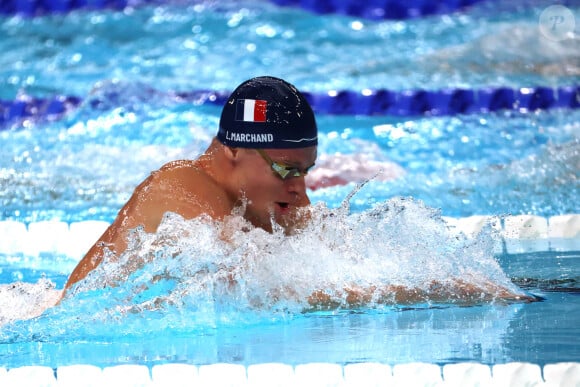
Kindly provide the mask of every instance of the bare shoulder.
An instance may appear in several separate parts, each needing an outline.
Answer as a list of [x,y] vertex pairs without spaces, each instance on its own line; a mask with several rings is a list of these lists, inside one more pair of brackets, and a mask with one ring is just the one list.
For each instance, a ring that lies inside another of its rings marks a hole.
[[167,163],[158,170],[153,172],[137,189],[144,200],[154,201],[156,208],[161,208],[163,213],[173,211],[187,218],[191,218],[204,213],[215,218],[220,218],[231,212],[232,204],[226,192],[206,171],[197,160],[176,160]]
[[[187,191],[187,193],[195,195],[202,195],[206,193],[220,194],[225,191],[217,183],[196,160],[175,160],[165,164],[158,170],[151,173],[151,182],[161,188],[170,190],[183,189]],[[167,183],[177,184],[177,186],[171,186]]]
[[210,179],[209,175],[205,171],[199,164],[198,160],[175,160],[166,163],[156,171],[152,172],[151,176],[158,178],[169,179],[181,179],[183,178],[201,180]]
[[158,170],[151,173],[134,191],[131,197],[121,210],[113,223],[93,246],[74,270],[67,283],[66,288],[85,277],[92,270],[100,264],[103,258],[105,248],[120,254],[127,246],[126,240],[128,231],[138,226],[142,226],[146,232],[155,232],[166,212],[173,212],[189,219],[205,214],[215,218],[221,218],[230,213],[232,206],[224,190],[195,161],[187,160],[178,160],[166,164]]

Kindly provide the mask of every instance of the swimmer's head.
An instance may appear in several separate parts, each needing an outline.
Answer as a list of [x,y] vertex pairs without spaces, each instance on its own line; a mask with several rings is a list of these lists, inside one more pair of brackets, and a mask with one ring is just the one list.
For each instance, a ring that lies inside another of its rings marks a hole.
[[217,137],[221,143],[227,146],[246,148],[286,149],[311,147],[317,145],[317,127],[313,111],[306,99],[294,86],[281,79],[268,76],[264,76],[251,79],[243,83],[231,94],[222,111]]

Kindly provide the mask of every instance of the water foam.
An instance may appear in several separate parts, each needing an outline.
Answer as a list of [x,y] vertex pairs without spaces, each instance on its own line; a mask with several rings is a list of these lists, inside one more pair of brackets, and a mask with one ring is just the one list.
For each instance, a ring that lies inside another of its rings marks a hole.
[[[411,198],[394,198],[362,213],[350,213],[347,202],[337,209],[329,209],[323,204],[314,205],[309,213],[312,220],[304,230],[288,236],[278,227],[272,234],[253,227],[236,213],[221,222],[204,217],[188,220],[168,212],[155,233],[147,233],[138,228],[133,231],[127,251],[117,257],[112,254],[101,265],[73,287],[59,305],[47,311],[41,318],[4,330],[5,340],[19,340],[33,332],[41,337],[65,334],[67,338],[107,335],[113,324],[116,334],[141,334],[160,330],[187,331],[194,329],[211,329],[221,325],[240,325],[284,320],[308,311],[324,310],[333,313],[355,309],[362,311],[387,311],[405,306],[424,307],[445,304],[475,304],[491,302],[507,293],[523,295],[502,271],[492,254],[494,240],[490,228],[475,239],[468,239],[449,230],[437,211]],[[411,288],[409,300],[385,294]],[[349,290],[361,290],[366,296],[353,300]],[[475,295],[465,297],[465,288],[476,289]],[[311,296],[318,293],[326,294],[323,300]]]
[[110,286],[123,289],[120,293],[132,300],[131,306],[165,302],[186,307],[196,307],[204,303],[220,303],[242,309],[289,310],[296,312],[308,307],[307,300],[314,291],[323,290],[338,298],[344,287],[357,286],[364,288],[386,284],[429,290],[426,284],[445,284],[454,279],[462,279],[478,287],[490,282],[517,293],[493,257],[493,239],[489,231],[476,240],[469,240],[450,232],[437,211],[411,199],[399,198],[390,200],[362,213],[350,214],[346,206],[331,210],[321,204],[314,206],[310,214],[312,221],[306,230],[287,236],[281,228],[271,234],[252,227],[241,216],[233,215],[222,222],[201,218],[186,220],[175,214],[168,213],[156,233],[149,234],[140,229],[134,230],[128,250],[118,258],[113,256],[107,264],[101,266],[75,288],[74,294]]
[[33,318],[42,314],[46,309],[51,307],[56,304],[63,291],[55,289],[55,284],[48,279],[42,278],[33,284],[31,283],[18,282],[0,285],[0,327],[5,324],[19,320]]

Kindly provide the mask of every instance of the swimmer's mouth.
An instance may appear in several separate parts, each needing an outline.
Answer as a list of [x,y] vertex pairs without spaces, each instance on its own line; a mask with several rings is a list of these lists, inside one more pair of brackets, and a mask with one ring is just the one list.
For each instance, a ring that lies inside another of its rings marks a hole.
[[285,202],[276,202],[277,205],[282,209],[288,209],[289,207],[289,203]]

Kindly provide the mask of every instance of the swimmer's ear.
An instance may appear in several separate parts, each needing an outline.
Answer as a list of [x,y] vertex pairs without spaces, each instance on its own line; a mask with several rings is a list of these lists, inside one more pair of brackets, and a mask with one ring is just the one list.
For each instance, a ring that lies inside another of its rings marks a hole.
[[232,147],[228,146],[224,146],[224,153],[227,158],[231,160],[235,160],[237,157],[240,149]]

